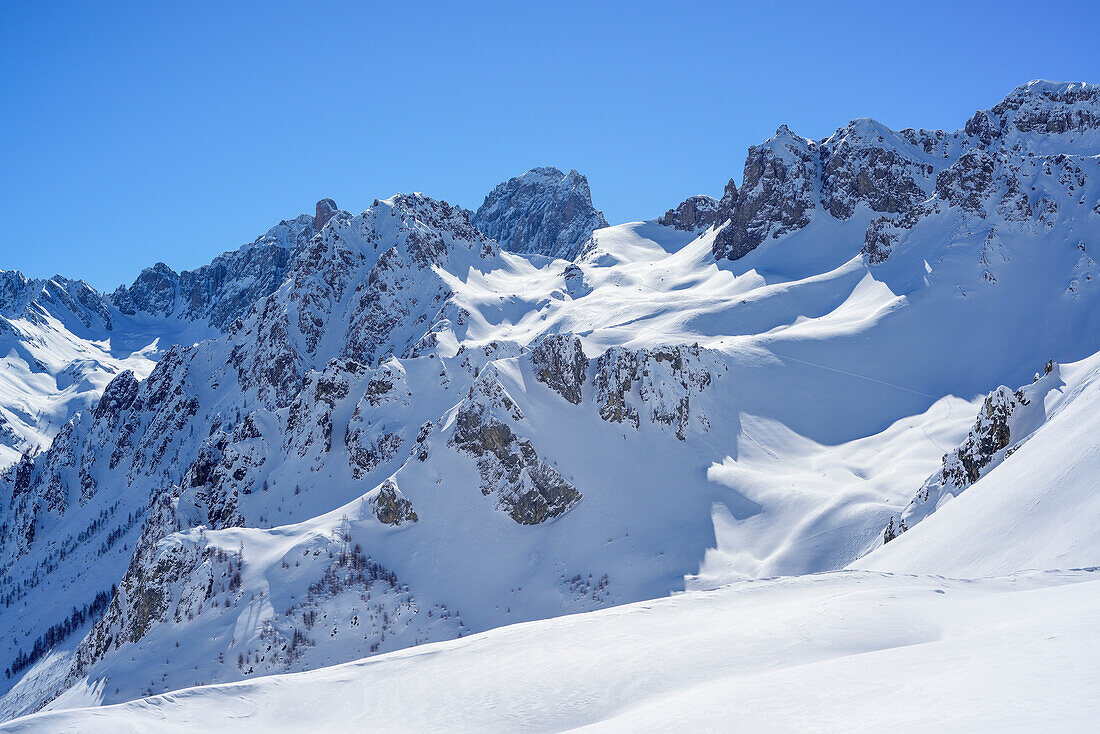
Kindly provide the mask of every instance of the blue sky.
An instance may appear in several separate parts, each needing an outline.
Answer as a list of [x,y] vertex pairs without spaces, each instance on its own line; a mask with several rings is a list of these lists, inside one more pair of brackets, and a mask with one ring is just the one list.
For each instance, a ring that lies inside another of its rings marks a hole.
[[785,123],[804,137],[823,138],[852,117],[871,116],[893,127],[960,128],[974,110],[991,106],[1015,86],[1033,78],[1100,82],[1099,9],[1092,3],[874,3],[476,3],[474,8],[438,3],[287,3],[6,3],[0,4],[0,221],[0,267],[42,277],[60,272],[109,290],[159,259],[178,269],[196,267],[331,195],[344,208],[360,212],[375,198],[415,189],[474,209],[496,183],[539,164],[578,169],[589,177],[595,202],[612,223],[653,217],[691,193],[719,194],[728,178],[740,179],[746,149]]

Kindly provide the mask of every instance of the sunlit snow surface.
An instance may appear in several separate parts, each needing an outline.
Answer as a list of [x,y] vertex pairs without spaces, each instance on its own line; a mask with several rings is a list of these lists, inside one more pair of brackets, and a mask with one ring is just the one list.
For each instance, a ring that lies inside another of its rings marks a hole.
[[[384,337],[401,359],[340,374],[343,342],[364,330],[351,317],[353,298],[394,235],[398,198],[377,202],[366,219],[342,213],[320,234],[322,266],[302,276],[316,302],[288,300],[289,280],[272,296],[273,312],[317,316],[316,350],[306,353],[300,318],[287,319],[312,391],[323,368],[350,380],[349,397],[332,400],[331,447],[323,438],[324,405],[307,392],[294,433],[285,403],[275,410],[244,388],[227,359],[258,321],[204,343],[173,383],[200,405],[194,421],[176,436],[187,464],[207,435],[211,417],[250,416],[258,433],[234,443],[255,489],[232,499],[241,519],[220,530],[208,527],[195,483],[181,490],[173,525],[157,547],[191,558],[241,553],[241,587],[212,593],[187,573],[159,589],[183,606],[71,676],[84,627],[1,688],[0,719],[47,707],[46,714],[7,725],[18,730],[414,730],[561,730],[591,725],[609,730],[1084,730],[1096,711],[1098,585],[1088,568],[1100,564],[1100,355],[1095,234],[1100,217],[1100,162],[1092,133],[1027,158],[1019,174],[1037,213],[1019,220],[996,214],[1002,183],[997,180],[981,217],[948,206],[926,212],[879,265],[860,254],[868,224],[877,214],[859,203],[845,221],[815,207],[805,228],[770,239],[738,261],[714,260],[714,229],[698,235],[640,221],[597,230],[575,263],[466,245],[419,270],[399,261],[387,304],[447,303],[427,351],[404,349],[424,333],[411,306]],[[137,467],[117,486],[98,462],[100,489],[79,511],[43,519],[33,552],[13,555],[7,581],[25,593],[0,620],[0,649],[10,660],[70,607],[124,576],[142,526],[135,520],[113,545],[75,542],[93,516],[115,513],[101,532],[141,513],[164,482],[181,482],[186,467]],[[508,395],[509,426],[582,495],[562,515],[520,526],[483,491],[476,462],[452,444],[459,411],[475,399],[474,387]],[[1027,386],[1053,357],[1036,399],[989,471],[885,547],[882,531],[968,434],[989,391]],[[323,598],[304,657],[251,667],[272,634],[297,631],[299,603],[327,566],[344,535],[401,580],[390,592],[373,591],[374,614],[407,613],[382,641],[363,628],[367,591]],[[712,380],[681,404],[679,375],[655,388],[637,426],[606,420],[595,394],[596,360],[608,350],[697,346],[697,364]],[[111,370],[150,366],[153,352],[113,352],[135,364],[109,364],[71,400],[59,376],[93,347],[73,340],[43,346],[57,357],[40,376],[5,384],[7,406],[37,393],[65,395],[59,410],[26,409],[19,418],[48,440],[74,412],[94,400]],[[366,411],[368,430],[405,432],[404,447],[360,476],[352,473],[344,431],[369,378],[384,371],[395,385],[391,403]],[[540,378],[530,350],[554,334],[576,335],[589,361],[580,402],[568,401]],[[369,508],[390,479],[419,515],[417,522],[384,526]],[[648,418],[656,403],[685,407],[681,434]],[[951,135],[921,163],[941,171],[963,143]],[[58,709],[128,701],[152,693],[166,695],[99,710],[65,712]],[[261,676],[340,663],[378,652],[365,661],[288,676]],[[1059,165],[1081,167],[1082,178],[1061,176]],[[870,121],[855,121],[857,133],[878,135]],[[330,281],[346,276],[345,290],[329,294]],[[4,364],[31,365],[22,351]]]
[[[1062,571],[963,581],[939,577],[850,572],[744,582],[606,610],[506,627],[456,641],[437,643],[326,669],[246,683],[190,689],[127,704],[42,714],[0,726],[0,731],[127,734],[131,732],[546,731],[856,731],[880,731],[885,721],[896,731],[959,732],[990,731],[1090,731],[1100,713],[1095,659],[1100,652],[1100,571]],[[58,705],[81,706],[81,691],[71,691]]]
[[[566,558],[610,571],[620,601],[676,588],[678,575],[688,573],[686,594],[594,613],[529,623],[300,675],[196,689],[117,707],[42,715],[9,725],[17,731],[327,730],[353,723],[379,731],[605,728],[610,731],[683,728],[762,730],[868,730],[904,710],[904,730],[1032,729],[1040,720],[1072,727],[1094,709],[1083,692],[1096,682],[1097,635],[1088,623],[1100,610],[1100,588],[1090,572],[1027,573],[1007,579],[966,581],[891,573],[836,573],[770,581],[740,580],[842,567],[875,546],[887,517],[909,498],[972,424],[984,389],[1018,376],[1017,360],[980,363],[966,356],[983,344],[901,338],[914,327],[889,325],[899,309],[932,309],[928,329],[948,321],[961,302],[956,296],[911,302],[839,255],[823,274],[796,280],[742,263],[739,275],[708,262],[708,244],[649,223],[601,229],[589,257],[609,264],[587,270],[593,292],[583,299],[549,299],[541,317],[529,303],[559,283],[562,264],[504,254],[504,267],[453,282],[458,298],[477,314],[495,314],[484,335],[526,341],[548,327],[578,332],[593,351],[621,340],[645,347],[695,337],[725,355],[719,387],[701,398],[712,426],[681,443],[645,425],[638,435],[561,402],[512,359],[498,362],[502,383],[519,400],[543,451],[579,478],[588,495],[562,523],[529,532],[506,521],[491,526],[451,495],[421,491],[424,472],[463,472],[462,466],[412,464],[402,485],[423,518],[416,528],[387,536],[382,556],[414,584],[458,605],[475,631],[539,615],[539,596],[509,595],[502,590],[527,583],[538,590],[539,567]],[[1099,360],[1060,366],[1064,387],[1050,393],[1050,418],[1012,458],[908,534],[856,562],[862,568],[975,577],[1095,564],[1097,443],[1095,371]],[[249,589],[275,592],[279,561],[325,537],[360,506],[355,499],[299,524],[207,534],[225,548],[246,547]],[[147,667],[78,684],[47,707],[57,709],[111,701],[109,686],[137,690],[159,677],[155,662],[176,635],[168,628],[145,643]],[[467,555],[442,562],[415,532],[427,533]],[[254,634],[266,607],[253,604],[234,624],[236,633]],[[187,650],[171,653],[171,681],[186,681]],[[971,365],[967,375],[929,367],[952,356]],[[1036,366],[1041,347],[1016,345],[1018,361]],[[481,549],[506,546],[528,560],[518,565]],[[498,587],[510,606],[475,601],[484,589]],[[853,358],[869,335],[889,348]],[[422,384],[429,373],[412,360],[408,380]],[[479,568],[493,572],[472,586],[462,580]],[[584,435],[586,452],[576,452],[575,435]],[[658,567],[631,570],[641,557]],[[631,487],[627,496],[596,487]],[[1012,472],[1030,459],[1031,475]],[[52,658],[38,668],[48,678]]]
[[[428,463],[410,462],[395,476],[422,518],[414,528],[383,532],[369,517],[354,525],[357,540],[419,594],[422,603],[445,602],[473,631],[592,607],[562,586],[567,577],[608,574],[612,583],[604,604],[658,596],[688,585],[841,568],[874,546],[890,514],[906,502],[973,422],[982,395],[998,383],[1022,383],[1079,321],[1071,305],[1040,329],[1009,287],[980,285],[971,297],[920,283],[907,296],[893,292],[881,271],[869,272],[853,245],[824,224],[812,245],[815,275],[798,258],[804,232],[734,265],[715,265],[708,234],[698,239],[648,222],[601,229],[582,263],[589,292],[558,298],[566,263],[503,253],[497,268],[440,274],[455,292],[455,300],[474,315],[463,340],[468,350],[495,340],[525,343],[548,331],[577,332],[591,355],[617,343],[636,348],[697,341],[719,354],[714,386],[692,403],[710,419],[708,431],[693,427],[686,443],[645,423],[639,431],[600,420],[589,393],[583,406],[572,407],[535,380],[522,360],[497,360],[500,380],[522,408],[539,451],[576,482],[586,497],[562,520],[532,529],[516,526],[477,497],[438,488],[477,483],[466,464],[453,462],[440,442]],[[330,536],[344,517],[361,518],[361,486],[327,470],[310,494],[309,508],[291,500],[285,525],[207,533],[207,542],[246,553],[245,592],[266,596],[234,613],[206,620],[188,634],[255,639],[267,617],[304,589],[281,579],[280,565]],[[241,677],[233,665],[209,667],[210,648],[196,648],[197,660],[176,652],[164,678],[150,667],[182,636],[170,627],[157,628],[132,652],[145,661],[131,680],[118,663],[94,677],[85,700],[109,703],[141,692]],[[405,369],[418,401],[409,424],[442,416],[462,394],[437,384],[435,360],[408,360]],[[1005,328],[1034,332],[1034,338],[1009,340],[977,331],[965,323],[975,300],[1004,311]],[[63,674],[70,658],[62,650],[55,663],[48,657],[7,698],[13,712],[21,711],[25,685]],[[277,486],[295,482],[302,468],[290,461],[271,476]],[[241,506],[279,518],[254,495]],[[340,662],[338,641],[335,654],[315,649],[316,663]],[[1023,554],[996,566],[995,573],[1014,571]],[[112,561],[110,574],[122,574],[125,554]],[[986,542],[1012,547],[1011,533]],[[1010,516],[972,520],[979,523],[1014,522]],[[1083,564],[1097,545],[1082,541]],[[916,532],[897,543],[918,543]],[[107,673],[110,687],[94,682]]]

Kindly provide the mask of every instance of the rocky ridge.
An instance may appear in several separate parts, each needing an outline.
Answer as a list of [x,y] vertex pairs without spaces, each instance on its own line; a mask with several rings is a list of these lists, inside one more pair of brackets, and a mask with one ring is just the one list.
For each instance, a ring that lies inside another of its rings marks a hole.
[[[957,212],[959,217],[984,219],[992,209],[1014,222],[1041,221],[1048,205],[1029,184],[1035,176],[1058,176],[1052,168],[1093,169],[1096,158],[1078,159],[1078,155],[1095,156],[1100,125],[1097,116],[1098,85],[1038,81],[1022,85],[990,110],[977,112],[962,130],[952,132],[908,129],[896,132],[870,119],[854,120],[826,139],[815,141],[799,137],[782,125],[770,140],[749,150],[740,187],[728,186],[715,217],[719,230],[712,246],[716,258],[737,260],[768,241],[805,228],[814,217],[828,216],[845,222],[860,209],[881,215],[868,224],[864,251],[872,264],[883,263],[896,243],[921,220],[945,211]],[[1045,136],[1042,144],[1034,144],[1035,135]]]

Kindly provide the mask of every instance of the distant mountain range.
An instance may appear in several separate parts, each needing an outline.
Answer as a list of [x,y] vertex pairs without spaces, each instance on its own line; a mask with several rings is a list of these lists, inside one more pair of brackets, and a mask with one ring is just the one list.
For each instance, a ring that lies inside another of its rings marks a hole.
[[159,262],[109,295],[62,276],[41,280],[0,272],[0,721],[48,708],[110,704],[189,687],[317,668],[507,625],[645,600],[737,580],[838,570],[973,577],[1100,565],[1100,506],[1095,488],[1100,452],[1095,406],[1100,365],[1100,85],[1033,81],[953,132],[888,128],[870,119],[854,120],[823,140],[802,139],[785,126],[749,151],[742,175],[717,197],[696,194],[651,220],[608,226],[578,172],[539,167],[495,187],[475,213],[419,193],[376,200],[356,215],[328,199],[198,270],[178,272]]

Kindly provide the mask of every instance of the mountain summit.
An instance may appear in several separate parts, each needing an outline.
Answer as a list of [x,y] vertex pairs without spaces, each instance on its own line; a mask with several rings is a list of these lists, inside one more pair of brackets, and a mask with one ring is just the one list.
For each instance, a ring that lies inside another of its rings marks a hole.
[[503,249],[515,252],[537,254],[566,259],[575,259],[593,230],[609,226],[602,213],[593,207],[587,178],[572,169],[567,175],[552,166],[532,169],[497,186],[486,198],[471,219],[472,223],[487,235],[497,240]]
[[[1009,189],[996,205],[1030,209],[1028,196],[1020,186],[1039,171],[1037,155],[1096,156],[1100,151],[1100,85],[1063,82],[1034,81],[1018,87],[990,110],[976,112],[963,129],[952,132],[907,129],[896,132],[869,118],[855,119],[826,139],[815,141],[799,137],[783,124],[771,139],[750,148],[739,189],[731,181],[716,214],[711,217],[721,229],[713,243],[716,258],[737,260],[766,242],[807,227],[813,219],[826,216],[846,222],[860,211],[884,215],[866,234],[872,258],[883,258],[884,227],[890,222],[908,230],[921,212],[938,208],[936,200],[950,207],[957,204],[945,187],[958,176],[986,176]],[[976,202],[990,192],[974,192],[969,211],[977,215]],[[695,196],[679,206],[692,212]],[[993,167],[987,175],[971,169]],[[664,215],[670,221],[676,210]]]

